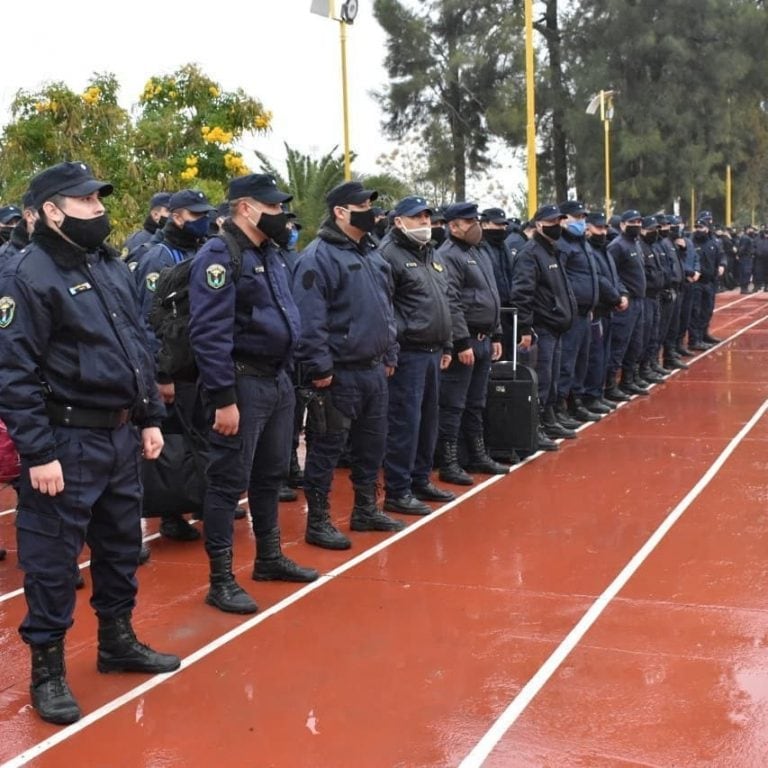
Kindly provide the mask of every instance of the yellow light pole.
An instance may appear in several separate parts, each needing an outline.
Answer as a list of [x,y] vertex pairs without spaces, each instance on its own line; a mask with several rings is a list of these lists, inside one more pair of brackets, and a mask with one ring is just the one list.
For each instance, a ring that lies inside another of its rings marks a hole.
[[732,185],[731,164],[726,164],[725,191],[725,226],[731,227],[732,223]]
[[537,208],[536,130],[535,121],[534,59],[533,38],[533,15],[532,0],[525,0],[525,60],[526,82],[527,124],[527,168],[528,190],[528,214],[531,219]]
[[310,12],[333,19],[339,23],[340,27],[341,70],[344,144],[344,177],[346,181],[351,180],[351,164],[348,97],[347,61],[346,47],[347,39],[347,26],[352,24],[358,12],[358,0],[346,0],[341,3],[339,16],[336,15],[336,0],[312,0]]
[[613,117],[613,99],[614,91],[610,90],[601,90],[598,94],[591,99],[586,110],[587,114],[596,114],[599,108],[600,118],[603,124],[604,132],[604,165],[605,187],[605,214],[608,219],[612,214],[611,191],[610,148],[610,122]]
[[341,59],[342,85],[343,117],[344,151],[344,175],[345,181],[351,181],[351,171],[350,142],[349,127],[348,91],[346,45],[347,35],[346,29],[348,22],[339,18]]

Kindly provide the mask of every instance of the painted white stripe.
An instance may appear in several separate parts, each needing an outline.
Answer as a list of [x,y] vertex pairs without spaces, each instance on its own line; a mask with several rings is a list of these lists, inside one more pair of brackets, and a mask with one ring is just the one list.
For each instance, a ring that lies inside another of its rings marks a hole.
[[460,763],[460,768],[479,768],[535,697],[554,674],[611,602],[636,572],[682,515],[698,497],[717,474],[724,464],[768,409],[767,399],[747,423],[731,441],[693,488],[672,511],[605,590],[595,601],[555,650],[515,697],[473,749]]
[[[169,674],[155,676],[82,718],[76,723],[66,727],[1,765],[0,768],[19,768],[31,760],[70,738],[94,723],[105,717],[123,705],[138,698],[191,665],[199,661],[251,629],[270,617],[282,611],[357,565],[364,562],[398,541],[443,515],[466,500],[479,493],[505,477],[505,475],[497,475],[489,478],[458,497],[453,501],[441,506],[430,515],[419,519],[400,532],[393,535],[322,576],[316,581],[305,586],[278,603],[208,644],[184,659],[179,670]],[[537,452],[511,468],[510,472],[515,472],[544,453]],[[768,318],[763,316],[730,337],[730,341]],[[483,739],[464,761],[469,760],[471,756],[488,737],[487,733]],[[714,348],[692,359],[693,363],[715,349]],[[768,407],[768,400],[763,405],[760,414]],[[466,768],[470,766],[480,763],[466,763]],[[752,421],[742,432],[751,428]],[[582,426],[589,426],[595,422],[591,422]],[[515,699],[519,699],[525,689]],[[595,605],[601,601],[600,597]]]

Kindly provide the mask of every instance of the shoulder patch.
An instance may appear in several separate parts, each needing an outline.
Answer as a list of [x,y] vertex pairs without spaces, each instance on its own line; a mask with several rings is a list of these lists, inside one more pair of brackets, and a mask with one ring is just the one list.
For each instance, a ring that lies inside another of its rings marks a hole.
[[157,283],[159,276],[159,272],[152,272],[146,275],[145,285],[148,291],[155,292],[157,288]]
[[209,287],[215,290],[218,290],[226,284],[226,268],[220,264],[211,264],[206,270],[206,282]]
[[137,268],[138,267],[138,263],[137,261],[133,261],[128,263],[128,268],[130,272],[134,272]]
[[10,326],[14,319],[15,315],[16,304],[14,298],[7,296],[0,298],[0,329],[4,329]]
[[434,261],[433,260],[432,265],[433,269],[438,272],[442,272],[444,268],[443,266],[440,262]]

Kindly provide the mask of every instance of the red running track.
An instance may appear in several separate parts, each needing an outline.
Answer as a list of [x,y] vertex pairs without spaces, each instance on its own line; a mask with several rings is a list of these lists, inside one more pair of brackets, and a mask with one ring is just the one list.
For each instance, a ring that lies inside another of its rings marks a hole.
[[[0,768],[81,766],[142,767],[250,766],[354,768],[450,766],[624,768],[628,766],[762,768],[768,763],[768,526],[765,519],[768,382],[768,294],[720,294],[712,331],[727,340],[643,398],[637,398],[561,446],[561,452],[534,457],[507,476],[483,480],[457,501],[395,535],[353,534],[353,550],[343,553],[321,551],[302,542],[305,510],[301,501],[281,506],[286,553],[300,562],[321,568],[323,579],[306,587],[249,581],[253,544],[246,520],[235,523],[237,576],[263,608],[254,618],[225,615],[203,603],[208,568],[201,544],[151,540],[152,560],[139,571],[140,589],[135,621],[141,639],[185,657],[181,670],[169,676],[101,675],[95,670],[95,624],[86,589],[79,594],[75,624],[67,639],[68,680],[87,716],[67,729],[42,723],[28,705],[29,654],[15,632],[25,610],[13,542],[13,513],[0,515],[0,541],[11,551],[0,567]],[[346,529],[352,500],[345,472],[338,473],[332,511]],[[6,492],[3,509],[14,503]]]

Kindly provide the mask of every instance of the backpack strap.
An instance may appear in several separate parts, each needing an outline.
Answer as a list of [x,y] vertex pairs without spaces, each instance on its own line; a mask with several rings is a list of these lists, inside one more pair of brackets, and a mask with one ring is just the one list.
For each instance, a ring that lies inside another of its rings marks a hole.
[[226,245],[229,252],[232,269],[232,278],[235,283],[240,277],[242,266],[242,252],[240,247],[234,237],[224,229],[220,229],[216,236],[223,240]]

